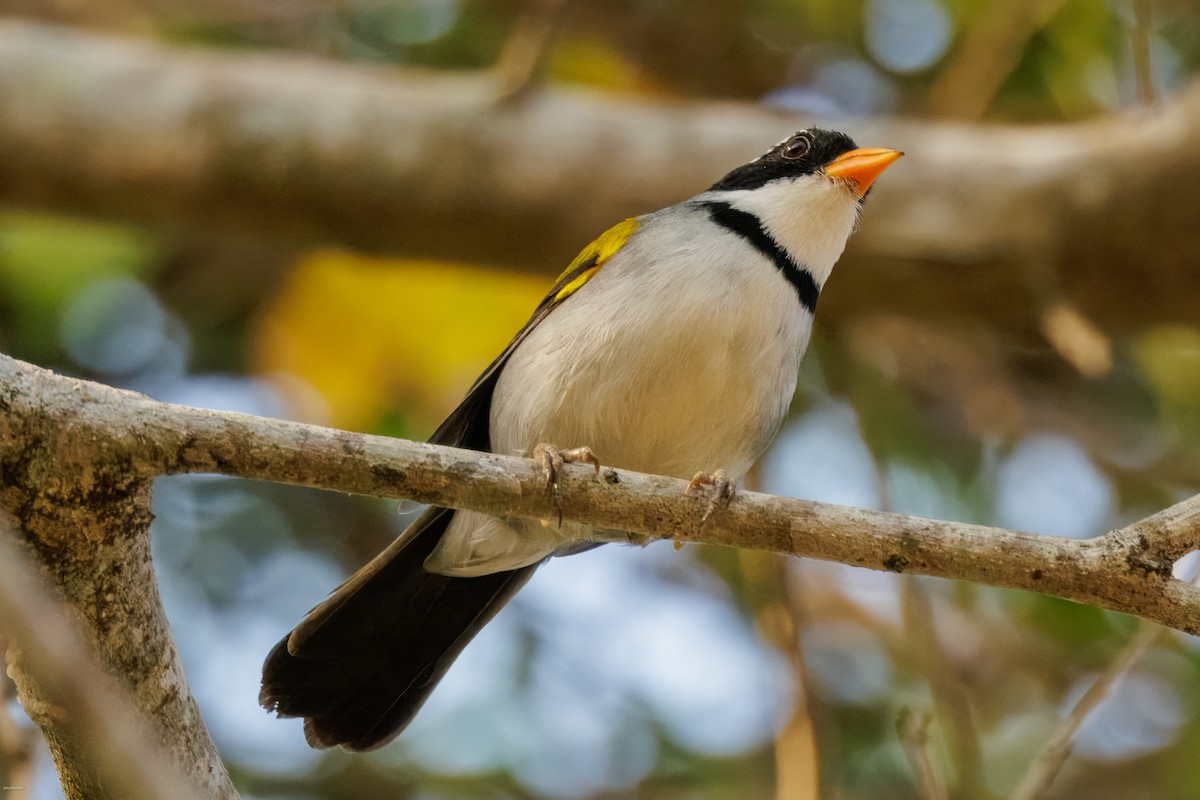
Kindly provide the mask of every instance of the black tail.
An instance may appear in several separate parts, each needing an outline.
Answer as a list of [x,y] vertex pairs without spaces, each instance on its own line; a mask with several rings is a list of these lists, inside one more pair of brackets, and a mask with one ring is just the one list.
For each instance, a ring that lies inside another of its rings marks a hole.
[[306,738],[312,747],[344,746],[352,750],[371,750],[389,742],[408,724],[447,669],[471,639],[531,576],[536,566],[474,578],[454,578],[426,572],[422,565],[444,532],[454,511],[432,507],[389,547],[336,590],[271,651],[264,664],[260,704],[283,717],[304,717]]

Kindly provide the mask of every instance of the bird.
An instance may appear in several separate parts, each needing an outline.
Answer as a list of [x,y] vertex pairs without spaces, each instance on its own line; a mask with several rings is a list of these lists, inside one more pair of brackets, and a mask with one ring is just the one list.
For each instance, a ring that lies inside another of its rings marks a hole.
[[[780,428],[790,404],[821,291],[857,224],[863,203],[876,178],[903,153],[889,148],[860,148],[845,133],[812,127],[796,132],[689,200],[617,223],[582,251],[563,271],[527,322],[473,384],[462,401],[430,437],[432,443],[497,453],[530,455],[541,462],[549,487],[564,462],[575,461],[690,479],[690,490],[706,484],[714,499],[727,498]],[[281,717],[303,717],[306,740],[314,748],[377,749],[399,735],[467,644],[549,557],[575,554],[617,537],[570,521],[498,519],[476,511],[428,507],[389,546],[336,589],[273,648],[264,662],[260,704]]]

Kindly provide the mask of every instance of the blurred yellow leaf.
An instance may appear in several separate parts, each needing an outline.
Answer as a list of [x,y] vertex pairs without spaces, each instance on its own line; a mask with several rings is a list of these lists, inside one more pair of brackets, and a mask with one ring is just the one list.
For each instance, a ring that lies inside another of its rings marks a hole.
[[[337,251],[321,251],[302,258],[264,315],[255,338],[255,370],[278,378],[299,417],[354,430],[373,430],[389,412],[400,411],[416,436],[427,434],[462,397],[476,377],[526,320],[548,287],[544,279],[451,263],[373,258]],[[315,404],[307,387],[320,397]]]
[[1200,330],[1182,325],[1164,325],[1153,329],[1139,338],[1135,350],[1137,360],[1159,399],[1166,406],[1175,409],[1200,406]]
[[546,70],[549,77],[559,81],[633,93],[654,90],[650,84],[628,60],[608,43],[598,39],[572,38],[551,49],[547,59]]

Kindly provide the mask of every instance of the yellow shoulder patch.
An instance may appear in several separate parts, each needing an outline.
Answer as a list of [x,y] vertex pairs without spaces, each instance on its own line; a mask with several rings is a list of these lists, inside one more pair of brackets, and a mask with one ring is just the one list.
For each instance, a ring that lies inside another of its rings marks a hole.
[[556,304],[564,300],[576,291],[595,275],[603,264],[623,247],[640,225],[635,218],[629,218],[613,226],[588,246],[579,254],[556,280],[552,303]]

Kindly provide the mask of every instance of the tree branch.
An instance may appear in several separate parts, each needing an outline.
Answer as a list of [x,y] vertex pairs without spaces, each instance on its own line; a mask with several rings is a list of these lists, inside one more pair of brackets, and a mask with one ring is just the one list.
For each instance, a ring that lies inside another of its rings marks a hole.
[[1065,0],[1017,0],[1013,2],[982,7],[974,24],[964,26],[961,36],[963,40],[956,48],[956,52],[930,89],[926,101],[926,107],[932,115],[945,119],[976,120],[984,116],[1005,81],[1017,65],[1031,38],[1048,24],[1065,4]]
[[[137,465],[138,450],[118,437],[129,432],[120,426],[103,435],[104,418],[118,412],[110,388],[62,379],[0,356],[0,522],[20,531],[27,554],[37,563],[43,580],[69,604],[100,663],[121,685],[151,735],[183,776],[175,796],[186,794],[186,786],[205,798],[237,798],[235,791],[190,694],[161,604],[150,554],[150,483],[147,470]],[[60,708],[34,648],[26,649],[19,629],[13,635],[19,646],[9,668],[18,679],[22,705],[44,733],[69,800],[114,800],[130,796],[89,758],[88,739],[79,733],[76,717],[88,712],[74,704]]]
[[[185,221],[206,230],[271,231],[288,237],[556,272],[580,247],[615,220],[680,201],[809,119],[782,116],[759,106],[722,103],[662,104],[580,91],[544,90],[515,105],[497,102],[502,90],[494,76],[441,75],[345,65],[289,56],[187,50],[12,21],[0,22],[0,202],[172,225]],[[854,297],[856,313],[896,307],[920,269],[929,293],[909,300],[930,316],[1017,320],[1008,327],[1037,334],[1042,311],[1012,274],[1017,267],[1035,272],[1037,288],[1057,292],[1100,327],[1200,317],[1200,283],[1183,279],[1200,246],[1192,189],[1200,180],[1200,87],[1153,112],[1054,126],[986,126],[878,121],[854,124],[859,141],[904,148],[910,155],[872,194],[868,224],[853,238],[822,316],[836,320],[843,297]],[[1113,276],[1139,289],[1137,304],[1112,291]]]
[[[94,775],[80,768],[80,759],[64,759],[61,746],[55,753],[62,779],[70,797],[92,797],[112,796],[128,800],[171,800],[212,796],[191,792],[180,774],[130,712],[130,699],[122,696],[110,677],[97,667],[88,649],[82,644],[64,606],[51,600],[31,574],[30,564],[12,540],[11,530],[0,529],[0,627],[18,652],[13,659],[22,703],[36,721],[58,716],[55,729],[61,732],[70,727],[71,746],[82,751]],[[25,780],[8,780],[10,784],[26,784]]]
[[[879,570],[928,575],[1033,591],[1143,617],[1189,633],[1200,633],[1200,589],[1171,576],[1172,563],[1200,538],[1200,495],[1140,522],[1092,539],[1068,539],[743,492],[700,527],[707,498],[686,493],[684,480],[605,468],[597,478],[588,467],[576,465],[563,474],[564,518],[630,534],[635,541],[668,537],[829,560]],[[508,517],[554,518],[558,514],[535,461],[225,412],[215,412],[156,402],[138,394],[54,374],[6,357],[0,357],[0,459],[8,484],[48,470],[57,481],[70,482],[72,465],[91,464],[93,470],[120,470],[135,484],[163,474],[209,472],[380,497],[403,498]],[[10,507],[7,489],[0,499]]]

